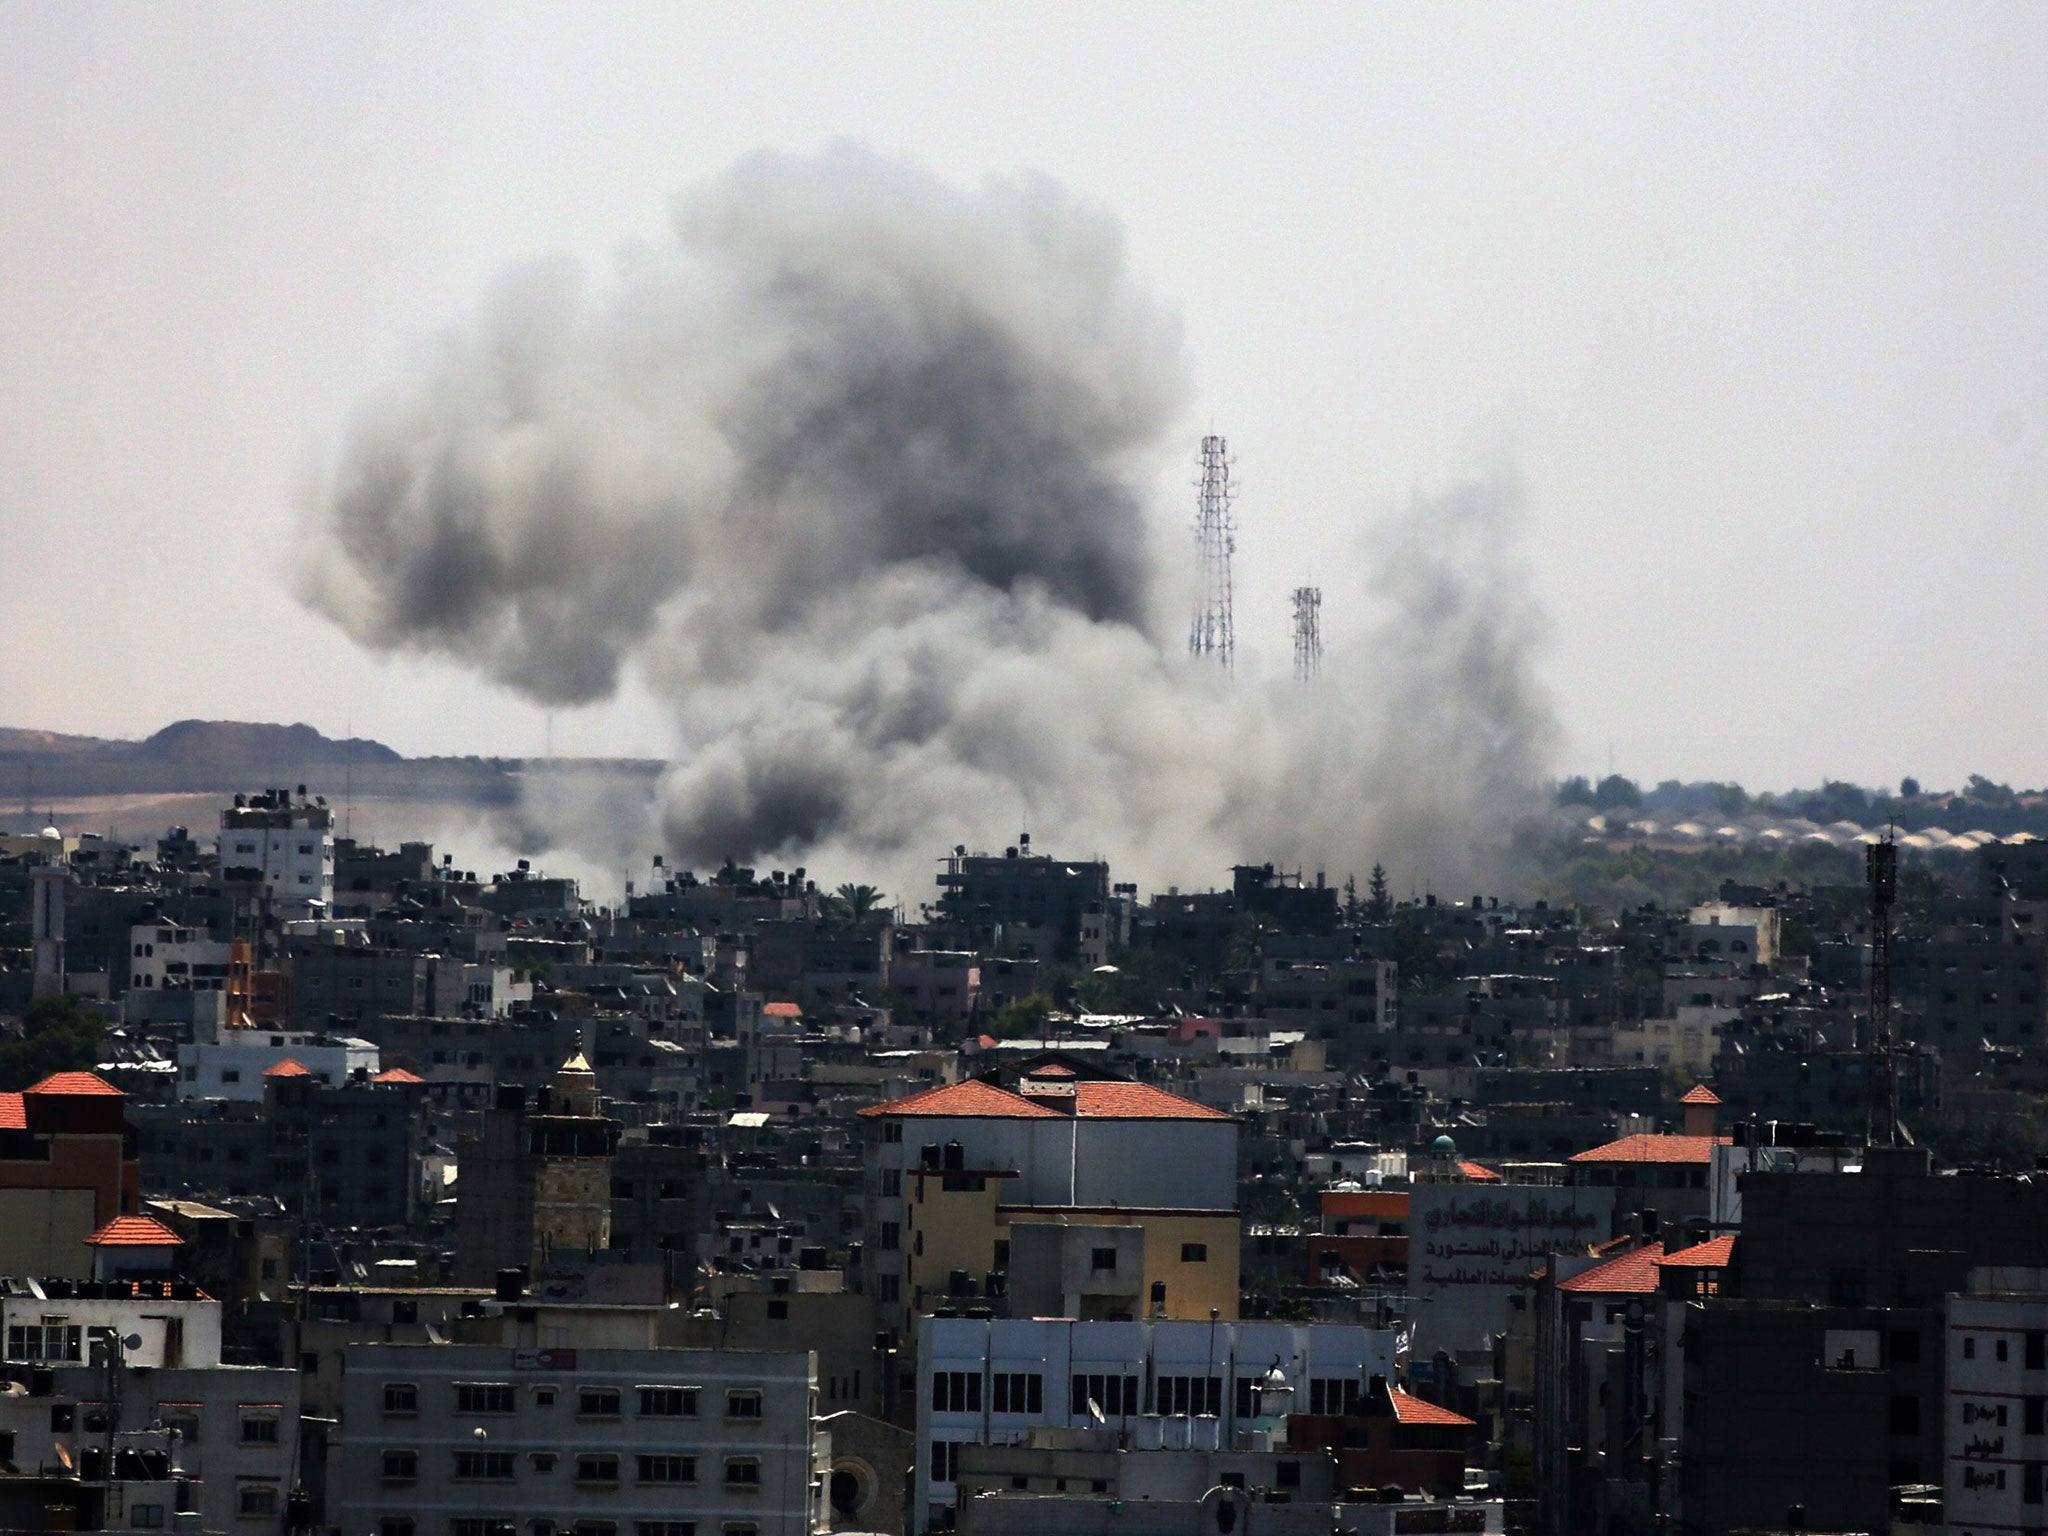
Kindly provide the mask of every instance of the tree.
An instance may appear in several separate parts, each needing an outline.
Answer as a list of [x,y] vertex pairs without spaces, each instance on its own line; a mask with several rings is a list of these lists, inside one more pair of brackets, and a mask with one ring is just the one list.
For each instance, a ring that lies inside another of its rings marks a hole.
[[1387,875],[1383,865],[1376,861],[1369,876],[1369,898],[1365,908],[1368,921],[1377,924],[1385,923],[1391,919],[1393,907]]
[[105,1024],[67,994],[42,998],[31,1003],[23,1016],[21,1037],[0,1045],[0,1091],[19,1091],[54,1073],[90,1069],[98,1063]]
[[1604,810],[1641,807],[1642,793],[1637,783],[1615,772],[1600,780],[1593,792],[1593,802],[1597,808]]
[[847,883],[837,888],[836,896],[851,921],[858,922],[872,913],[879,903],[881,892],[876,888],[868,885]]
[[998,1039],[1042,1038],[1052,1010],[1052,999],[1041,993],[1035,993],[1005,1005],[986,1026],[986,1032]]
[[1561,782],[1557,791],[1557,803],[1564,806],[1577,805],[1592,805],[1594,801],[1594,789],[1585,775],[1574,775]]
[[1344,921],[1348,924],[1356,924],[1364,912],[1358,893],[1355,875],[1347,874],[1343,889],[1343,897],[1342,912]]
[[1912,776],[1906,776],[1901,779],[1899,787],[1899,797],[1906,799],[1917,798],[1921,793],[1921,785],[1917,778]]

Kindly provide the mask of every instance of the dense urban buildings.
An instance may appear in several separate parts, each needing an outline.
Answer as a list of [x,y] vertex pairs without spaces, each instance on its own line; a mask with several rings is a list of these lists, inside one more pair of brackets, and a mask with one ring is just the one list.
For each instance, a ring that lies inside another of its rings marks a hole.
[[2048,1214],[2036,1176],[2048,934],[2039,844],[1984,839],[1913,875],[1880,945],[1864,886],[1712,883],[1679,903],[1611,910],[1498,896],[1408,897],[1259,863],[1219,871],[1216,889],[1147,894],[1023,838],[992,855],[953,849],[932,889],[901,898],[788,870],[653,868],[617,905],[526,866],[483,877],[422,842],[389,852],[340,834],[317,793],[244,794],[209,845],[179,829],[142,846],[48,830],[0,846],[0,1438],[0,1524],[9,1528],[491,1536],[745,1536],[822,1531],[1690,1532],[2040,1529],[2048,1439]]

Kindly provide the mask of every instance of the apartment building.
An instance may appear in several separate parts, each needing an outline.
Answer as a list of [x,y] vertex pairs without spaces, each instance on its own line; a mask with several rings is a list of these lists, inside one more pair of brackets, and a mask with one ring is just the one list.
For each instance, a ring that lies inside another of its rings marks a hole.
[[815,1429],[816,1375],[809,1353],[642,1349],[515,1348],[469,1344],[364,1344],[347,1349],[344,1380],[345,1439],[330,1513],[340,1531],[388,1536],[803,1536],[822,1527],[829,1444]]

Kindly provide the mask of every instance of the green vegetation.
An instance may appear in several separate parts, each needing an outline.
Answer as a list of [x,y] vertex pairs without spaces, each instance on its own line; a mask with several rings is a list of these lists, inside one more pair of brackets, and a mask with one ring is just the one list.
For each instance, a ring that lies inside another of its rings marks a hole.
[[52,1074],[65,1071],[89,1070],[98,1063],[104,1031],[103,1022],[68,994],[39,999],[31,1003],[23,1015],[21,1037],[0,1044],[0,1091],[19,1091]]

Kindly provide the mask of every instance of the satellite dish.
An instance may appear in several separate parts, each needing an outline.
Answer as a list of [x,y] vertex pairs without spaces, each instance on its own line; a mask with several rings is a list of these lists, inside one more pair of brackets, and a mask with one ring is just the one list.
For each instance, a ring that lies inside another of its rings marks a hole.
[[143,1346],[144,1340],[140,1334],[128,1334],[122,1341],[124,1348],[128,1350],[138,1350]]

